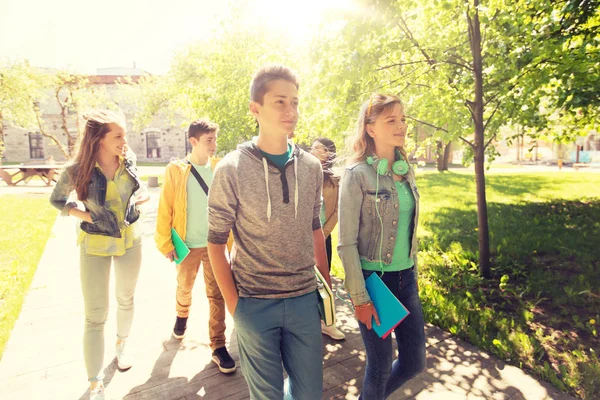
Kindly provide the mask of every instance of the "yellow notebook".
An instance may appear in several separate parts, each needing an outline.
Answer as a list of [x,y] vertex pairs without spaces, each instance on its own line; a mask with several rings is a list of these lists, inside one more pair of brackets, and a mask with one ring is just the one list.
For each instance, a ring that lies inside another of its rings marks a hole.
[[317,279],[317,283],[318,287],[317,290],[319,297],[319,303],[318,305],[320,314],[323,321],[326,326],[330,326],[335,325],[336,321],[335,313],[334,300],[333,292],[320,272],[315,265],[315,272]]

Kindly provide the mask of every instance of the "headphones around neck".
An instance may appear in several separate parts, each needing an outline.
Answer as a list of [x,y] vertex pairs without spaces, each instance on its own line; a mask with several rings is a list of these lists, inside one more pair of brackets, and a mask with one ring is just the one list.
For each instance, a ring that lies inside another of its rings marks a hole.
[[[369,156],[365,159],[368,165],[373,165],[377,164],[375,168],[377,172],[377,174],[382,176],[386,174],[388,170],[388,160],[384,158],[382,159],[377,159],[373,156]],[[408,172],[409,168],[408,164],[402,157],[399,151],[396,151],[396,158],[399,159],[392,164],[392,171],[397,175],[404,175]]]

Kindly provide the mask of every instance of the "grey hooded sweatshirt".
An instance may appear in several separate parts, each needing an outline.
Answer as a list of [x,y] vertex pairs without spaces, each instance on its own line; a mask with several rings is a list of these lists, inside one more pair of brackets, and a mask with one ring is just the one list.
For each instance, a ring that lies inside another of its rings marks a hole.
[[273,298],[288,298],[300,296],[315,290],[313,230],[320,229],[321,194],[323,177],[321,165],[317,158],[294,145],[291,157],[281,170],[264,156],[253,142],[248,142],[238,146],[237,150],[226,155],[216,166],[208,198],[209,216],[208,243],[225,244],[231,229],[234,237],[234,244],[231,255],[231,263],[234,280],[240,297]]

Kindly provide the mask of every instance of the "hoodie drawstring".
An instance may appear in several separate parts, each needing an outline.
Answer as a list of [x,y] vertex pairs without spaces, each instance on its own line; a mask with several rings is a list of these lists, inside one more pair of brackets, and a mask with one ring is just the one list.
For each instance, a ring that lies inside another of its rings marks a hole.
[[264,157],[262,158],[264,169],[265,175],[265,179],[267,195],[268,202],[267,203],[267,216],[268,222],[270,222],[271,214],[271,202],[269,190],[268,173],[268,166],[267,161]]
[[[268,170],[268,164],[266,158],[262,158],[265,176],[265,180],[267,195],[267,219],[270,223],[271,213],[271,201],[269,189]],[[298,207],[299,202],[298,179],[298,169],[297,165],[298,161],[297,157],[294,157],[294,165],[295,187],[294,199],[295,213],[295,219],[297,219]],[[285,170],[281,173],[285,174]]]
[[295,219],[297,219],[298,203],[299,199],[298,188],[298,181],[297,162],[297,157],[294,157],[294,164],[295,184],[295,192],[294,196],[295,204]]

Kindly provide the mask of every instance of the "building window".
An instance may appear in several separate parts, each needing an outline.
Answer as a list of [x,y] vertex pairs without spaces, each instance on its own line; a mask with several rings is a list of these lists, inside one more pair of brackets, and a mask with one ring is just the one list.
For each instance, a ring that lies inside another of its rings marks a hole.
[[147,158],[161,158],[160,139],[160,132],[146,132],[147,154]]
[[43,141],[43,136],[39,133],[31,133],[30,131],[29,136],[30,158],[33,159],[45,159]]

